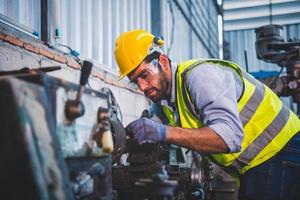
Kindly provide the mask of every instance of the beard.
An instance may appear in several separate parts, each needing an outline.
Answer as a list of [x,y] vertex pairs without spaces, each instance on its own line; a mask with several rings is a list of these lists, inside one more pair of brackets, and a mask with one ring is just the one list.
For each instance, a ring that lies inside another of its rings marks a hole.
[[[160,88],[154,87],[152,87],[146,90],[144,93],[149,99],[155,103],[156,103],[164,99],[167,99],[168,95],[168,90],[170,83],[170,82],[167,77],[165,73],[161,70],[160,76],[159,78]],[[151,95],[152,94],[154,95]]]

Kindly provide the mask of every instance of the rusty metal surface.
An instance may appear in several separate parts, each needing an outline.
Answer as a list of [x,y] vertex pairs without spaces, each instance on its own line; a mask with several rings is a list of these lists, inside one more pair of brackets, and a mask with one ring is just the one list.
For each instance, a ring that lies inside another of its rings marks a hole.
[[[64,190],[64,182],[63,178],[64,176],[61,171],[61,167],[56,150],[53,146],[54,141],[52,135],[54,128],[53,124],[54,120],[49,113],[47,97],[42,87],[37,85],[13,78],[0,79],[0,84],[10,86],[11,95],[11,99],[15,101],[16,112],[20,127],[19,136],[15,135],[13,137],[21,137],[24,142],[26,157],[28,157],[29,164],[34,170],[32,174],[39,199],[67,199],[67,194]],[[5,102],[1,102],[1,107],[5,107]],[[47,188],[51,188],[51,192],[48,192]],[[7,112],[13,108],[7,108]],[[17,124],[12,124],[13,126]]]
[[[0,77],[0,131],[1,129],[0,141],[2,141],[0,151],[1,162],[6,164],[0,166],[0,172],[1,180],[6,181],[5,187],[1,189],[0,194],[1,198],[6,196],[10,199],[85,199],[88,197],[106,199],[112,199],[111,172],[111,167],[112,163],[110,154],[103,153],[101,148],[92,140],[92,148],[88,152],[84,151],[87,143],[91,143],[91,136],[94,126],[97,122],[97,113],[98,107],[108,108],[107,96],[105,94],[87,89],[83,95],[82,101],[85,106],[85,115],[72,122],[68,121],[64,115],[64,109],[65,103],[68,99],[72,98],[78,86],[43,74],[24,74],[16,76],[6,76]],[[24,181],[15,182],[23,178]]]
[[[74,99],[76,95],[76,91],[71,89],[72,90],[67,90],[64,88],[58,88],[56,92],[56,99],[57,111],[56,115],[57,121],[57,133],[61,143],[64,157],[77,156],[88,156],[86,150],[86,146],[90,141],[94,130],[93,129],[96,124],[97,118],[97,111],[99,107],[103,107],[108,108],[106,99],[97,97],[96,94],[87,95],[83,95],[82,101],[85,106],[85,115],[79,118],[74,122],[67,120],[64,114],[64,106],[68,98]],[[103,156],[104,154],[100,148],[93,142],[93,147],[92,152],[88,155],[93,156]]]

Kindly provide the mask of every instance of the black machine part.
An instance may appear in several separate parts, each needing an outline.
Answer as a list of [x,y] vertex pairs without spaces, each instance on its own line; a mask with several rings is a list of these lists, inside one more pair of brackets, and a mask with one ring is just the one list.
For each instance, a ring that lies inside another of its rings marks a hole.
[[142,199],[146,198],[161,199],[204,199],[204,182],[209,180],[208,173],[204,173],[202,169],[198,168],[191,168],[185,165],[181,154],[183,153],[179,147],[175,148],[174,146],[164,145],[152,143],[137,144],[134,139],[128,139],[127,142],[128,161],[129,165],[115,165],[112,170],[113,178],[113,188],[117,191],[119,199]]
[[264,62],[275,63],[282,67],[286,67],[288,64],[292,65],[295,63],[289,63],[290,61],[299,59],[300,54],[299,50],[300,46],[300,40],[295,39],[288,42],[284,42],[284,38],[282,37],[282,33],[283,27],[280,25],[268,25],[257,28],[255,31],[256,35],[256,40],[255,44],[256,46],[257,58],[266,61]]
[[279,25],[267,25],[269,26],[264,26],[260,27],[255,30],[256,36],[256,49],[257,57],[267,62],[277,63],[278,62],[283,59],[282,58],[282,52],[279,51],[275,49],[270,48],[270,45],[276,44],[285,42],[284,41],[284,40],[281,36],[281,34],[283,27]]
[[269,86],[280,96],[286,96],[290,95],[293,97],[293,101],[298,104],[298,115],[300,115],[300,39],[295,39],[285,42],[282,36],[283,27],[279,25],[269,25],[260,27],[255,30],[256,36],[256,40],[255,44],[256,46],[257,58],[270,63],[275,63],[282,68],[281,72],[285,66],[287,75],[282,77],[279,77],[280,74],[273,80]]
[[114,119],[110,119],[110,123],[111,131],[113,139],[114,149],[112,153],[112,162],[114,163],[118,161],[119,161],[120,157],[127,151],[127,147],[126,135],[125,129],[121,122],[116,118]]
[[85,86],[88,81],[89,76],[91,72],[92,66],[93,68],[93,63],[88,61],[84,61],[82,67],[80,77],[80,86],[75,100],[70,100],[70,99],[66,102],[65,109],[65,113],[67,118],[72,121],[79,117],[81,117],[84,113],[85,111],[84,106],[81,100],[84,89]]

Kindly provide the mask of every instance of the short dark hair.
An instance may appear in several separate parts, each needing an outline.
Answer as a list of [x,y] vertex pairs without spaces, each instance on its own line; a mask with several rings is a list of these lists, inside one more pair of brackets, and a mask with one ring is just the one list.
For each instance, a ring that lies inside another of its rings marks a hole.
[[[149,63],[153,60],[155,59],[159,59],[159,57],[161,54],[162,53],[156,51],[147,56],[144,60],[148,63]],[[169,63],[171,66],[171,61],[169,57],[168,58]]]
[[148,64],[149,63],[153,60],[156,59],[158,59],[161,54],[162,53],[156,51],[152,53],[145,58],[145,60]]

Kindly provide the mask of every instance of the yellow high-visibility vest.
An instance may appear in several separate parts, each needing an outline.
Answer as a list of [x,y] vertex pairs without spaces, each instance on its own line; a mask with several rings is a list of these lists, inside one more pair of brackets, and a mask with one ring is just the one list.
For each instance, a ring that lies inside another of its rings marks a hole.
[[[243,83],[244,89],[241,96],[238,100],[238,106],[239,116],[243,126],[244,134],[244,138],[241,145],[241,151],[237,153],[228,153],[212,154],[213,160],[220,165],[233,168],[242,175],[248,170],[260,164],[269,159],[282,149],[287,142],[297,133],[300,131],[300,120],[288,107],[284,105],[275,93],[265,85],[244,71],[236,64],[228,61],[213,59],[192,60],[179,64],[177,69],[175,82],[176,84],[176,101],[178,109],[179,121],[179,126],[186,128],[200,128],[205,125],[197,118],[186,86],[186,73],[191,69],[196,66],[202,67],[200,63],[215,63],[224,68],[228,67],[234,70],[239,76]],[[169,109],[163,109],[166,116],[174,127],[174,118]]]

